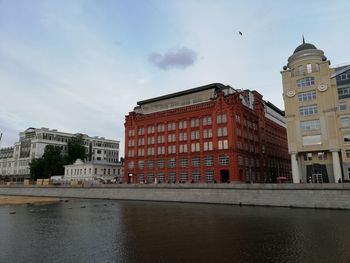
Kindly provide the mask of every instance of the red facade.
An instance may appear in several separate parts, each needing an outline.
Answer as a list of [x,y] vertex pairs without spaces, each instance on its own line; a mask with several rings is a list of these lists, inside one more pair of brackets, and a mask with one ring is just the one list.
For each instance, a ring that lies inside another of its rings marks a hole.
[[[215,87],[215,96],[208,101],[192,105],[146,114],[131,112],[126,116],[125,127],[125,181],[137,183],[180,183],[189,182],[193,183],[218,182],[276,182],[277,177],[283,177],[290,178],[290,157],[288,153],[286,128],[266,116],[266,107],[270,106],[263,101],[262,97],[257,91],[236,91],[230,94],[223,92],[221,84],[212,84],[204,87],[210,88]],[[248,93],[254,97],[254,106],[248,107],[242,101],[242,97],[248,97]],[[272,105],[282,117],[283,113]],[[172,96],[182,96],[177,93]]]

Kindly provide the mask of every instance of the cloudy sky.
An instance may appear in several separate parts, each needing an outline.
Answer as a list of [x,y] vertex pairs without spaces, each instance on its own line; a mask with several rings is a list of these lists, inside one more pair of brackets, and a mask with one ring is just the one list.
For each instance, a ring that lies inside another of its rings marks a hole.
[[0,131],[4,135],[0,146],[11,146],[18,138],[18,132],[30,127],[46,127],[74,133],[78,132],[120,140],[123,153],[124,130],[123,126],[125,115],[132,110],[138,101],[215,82],[220,82],[239,89],[254,89],[263,94],[264,98],[283,109],[282,91],[280,71],[293,51],[301,42],[303,33],[306,40],[323,50],[333,65],[349,62],[350,24],[350,1],[307,1],[303,0],[287,1],[175,0],[54,0],[0,0]]

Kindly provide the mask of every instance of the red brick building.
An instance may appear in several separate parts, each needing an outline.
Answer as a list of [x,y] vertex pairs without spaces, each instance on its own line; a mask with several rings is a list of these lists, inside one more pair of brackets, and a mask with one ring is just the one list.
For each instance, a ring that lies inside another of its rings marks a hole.
[[276,182],[277,177],[285,177],[290,181],[290,158],[287,147],[287,137],[284,118],[284,112],[272,104],[263,100],[262,95],[255,91],[243,90],[237,90],[219,83],[216,83],[138,102],[134,110],[126,116],[125,127],[125,181],[130,182],[166,183],[199,182]]

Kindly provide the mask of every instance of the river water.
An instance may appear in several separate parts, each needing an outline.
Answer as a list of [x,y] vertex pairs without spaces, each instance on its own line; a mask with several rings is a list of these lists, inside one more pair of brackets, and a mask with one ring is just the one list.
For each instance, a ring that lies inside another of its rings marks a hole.
[[[244,207],[224,205],[192,204],[173,203],[70,199],[69,202],[37,206],[0,206],[0,262],[147,262],[328,262],[350,262],[350,211],[277,208],[255,207]],[[9,211],[17,211],[10,215]]]

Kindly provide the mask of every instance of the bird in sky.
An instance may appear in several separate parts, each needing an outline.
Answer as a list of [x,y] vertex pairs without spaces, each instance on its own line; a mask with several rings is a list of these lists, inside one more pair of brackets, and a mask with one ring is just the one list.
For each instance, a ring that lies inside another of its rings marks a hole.
[[238,32],[240,33],[238,34],[243,35],[241,31]]

